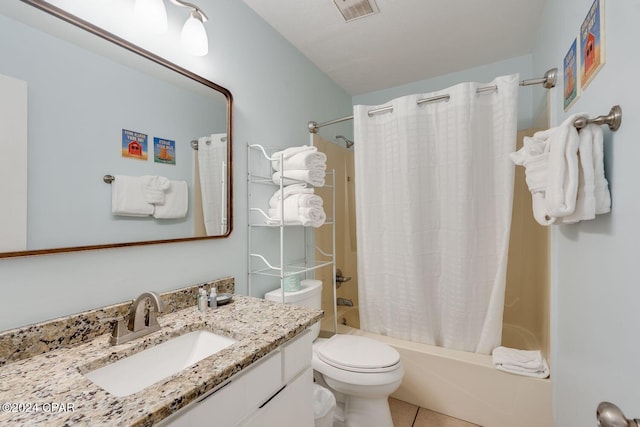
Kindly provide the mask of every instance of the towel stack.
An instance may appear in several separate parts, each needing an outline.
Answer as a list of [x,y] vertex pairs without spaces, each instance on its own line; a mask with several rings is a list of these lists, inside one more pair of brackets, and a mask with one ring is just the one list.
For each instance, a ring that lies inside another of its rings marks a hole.
[[607,181],[604,174],[603,155],[603,136],[601,126],[590,124],[578,131],[573,124],[576,119],[589,116],[581,113],[569,117],[558,127],[536,133],[531,137],[525,137],[523,147],[510,156],[514,163],[525,167],[526,181],[532,196],[534,217],[539,224],[546,225],[557,223],[574,223],[595,218],[595,214],[602,214],[610,211],[611,200]]
[[321,187],[325,185],[326,165],[326,156],[323,152],[318,152],[316,147],[306,145],[298,147],[291,147],[273,154],[272,159],[272,168],[276,171],[272,176],[273,183],[279,184],[282,178],[283,185],[288,185],[305,182],[315,187]]
[[286,225],[299,225],[317,227],[323,225],[326,220],[326,215],[323,208],[323,201],[321,197],[314,194],[314,188],[308,188],[306,183],[301,184],[296,184],[284,187],[282,191],[278,190],[271,198],[269,202],[270,207],[268,211],[269,218],[266,222],[271,225],[280,225],[281,221]]
[[184,181],[173,181],[161,176],[143,176],[139,177],[122,175],[116,175],[112,185],[112,211],[113,215],[142,217],[149,216],[159,219],[185,218],[188,208],[188,184]]
[[289,147],[273,154],[271,165],[275,172],[272,177],[273,182],[279,185],[282,180],[283,187],[277,191],[270,199],[267,223],[271,225],[298,225],[319,227],[325,223],[326,217],[323,207],[323,201],[321,197],[314,194],[314,189],[307,185],[319,187],[325,185],[326,165],[327,156],[313,146]]
[[548,365],[546,361],[542,356],[540,351],[523,350],[519,350],[500,346],[494,349],[492,353],[493,365],[499,370],[514,374],[539,378],[547,378],[550,373]]

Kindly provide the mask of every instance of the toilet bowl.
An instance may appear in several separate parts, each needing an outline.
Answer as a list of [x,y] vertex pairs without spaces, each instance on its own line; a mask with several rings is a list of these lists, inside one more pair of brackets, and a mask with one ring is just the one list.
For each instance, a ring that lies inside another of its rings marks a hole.
[[[340,408],[335,427],[393,427],[387,397],[400,386],[404,372],[398,352],[390,346],[366,337],[354,335],[335,335],[328,339],[318,339],[319,323],[312,327],[314,338],[312,364],[316,381],[333,392]],[[284,292],[284,303],[321,309],[321,282],[316,280],[302,280],[300,291]],[[277,302],[283,302],[282,289],[277,289],[265,294],[265,299]]]
[[317,379],[321,378],[322,382],[332,390],[343,413],[344,425],[348,427],[393,427],[388,401],[388,396],[399,388],[404,372],[398,352],[390,346],[366,337],[351,335],[335,335],[329,339],[315,341],[312,364]]

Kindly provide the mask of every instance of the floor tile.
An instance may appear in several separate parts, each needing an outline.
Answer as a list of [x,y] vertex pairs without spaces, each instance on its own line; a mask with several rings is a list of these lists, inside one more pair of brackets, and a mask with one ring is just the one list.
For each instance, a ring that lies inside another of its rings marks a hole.
[[393,398],[389,398],[389,404],[393,421],[394,427],[412,427],[417,413],[419,408],[418,406],[399,400]]
[[478,427],[474,424],[472,424],[465,421],[454,418],[435,412],[420,407],[413,427]]

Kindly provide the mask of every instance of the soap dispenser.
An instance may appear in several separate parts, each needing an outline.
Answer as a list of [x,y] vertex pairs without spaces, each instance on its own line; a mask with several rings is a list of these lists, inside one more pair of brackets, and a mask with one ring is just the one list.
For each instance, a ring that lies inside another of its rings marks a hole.
[[205,289],[200,287],[197,299],[197,304],[198,310],[203,312],[206,311],[207,305],[207,293]]

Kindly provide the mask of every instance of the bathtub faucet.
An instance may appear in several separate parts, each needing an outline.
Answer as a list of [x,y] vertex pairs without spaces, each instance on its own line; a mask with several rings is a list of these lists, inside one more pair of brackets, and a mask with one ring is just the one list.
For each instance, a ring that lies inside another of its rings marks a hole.
[[336,299],[336,304],[339,306],[344,306],[353,307],[353,303],[352,300],[344,298],[338,297]]

